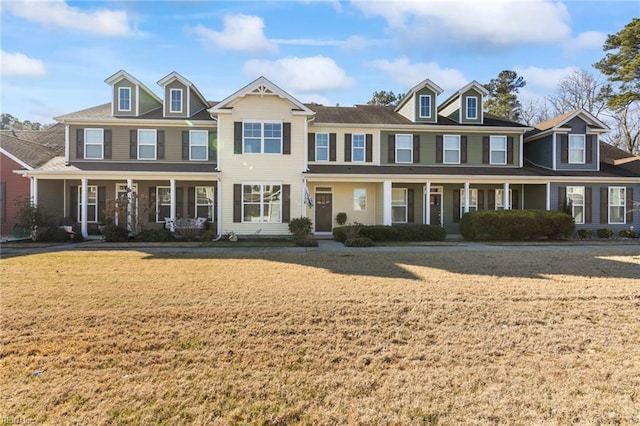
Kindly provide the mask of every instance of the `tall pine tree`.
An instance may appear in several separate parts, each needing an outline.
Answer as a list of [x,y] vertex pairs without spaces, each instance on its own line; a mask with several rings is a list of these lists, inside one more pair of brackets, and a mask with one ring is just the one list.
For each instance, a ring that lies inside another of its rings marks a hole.
[[520,120],[521,108],[521,104],[517,96],[519,89],[525,86],[526,82],[522,76],[518,76],[515,71],[508,70],[504,70],[499,73],[497,78],[491,79],[491,81],[483,86],[490,92],[486,100],[484,106],[486,112],[508,120],[516,122]]

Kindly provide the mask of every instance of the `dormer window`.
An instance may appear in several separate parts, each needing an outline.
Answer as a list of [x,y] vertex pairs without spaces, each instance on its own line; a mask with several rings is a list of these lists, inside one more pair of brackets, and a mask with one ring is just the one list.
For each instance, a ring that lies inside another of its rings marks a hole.
[[477,113],[478,113],[477,109],[478,107],[477,102],[478,104],[478,99],[479,98],[470,96],[466,98],[466,118],[469,119],[477,119],[478,117]]
[[420,107],[420,118],[431,118],[431,96],[429,95],[422,95],[419,97]]
[[119,111],[131,111],[131,87],[120,87],[118,90],[118,107]]
[[182,111],[182,89],[170,89],[170,112],[173,113],[181,113]]
[[570,164],[585,164],[585,135],[569,135],[569,154],[568,159]]

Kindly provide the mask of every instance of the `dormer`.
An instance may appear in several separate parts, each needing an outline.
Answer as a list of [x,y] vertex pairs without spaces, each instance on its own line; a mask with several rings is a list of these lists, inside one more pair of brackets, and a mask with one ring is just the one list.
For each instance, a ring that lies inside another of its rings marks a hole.
[[426,79],[412,88],[403,98],[396,107],[394,111],[416,123],[436,123],[438,114],[437,101],[437,96],[441,94],[444,90],[428,79]]
[[440,114],[456,121],[461,124],[484,124],[483,109],[483,99],[490,93],[480,84],[474,80],[453,94],[439,106]]
[[201,111],[209,107],[209,104],[193,83],[174,71],[157,82],[163,89],[164,98],[163,117],[191,117]]
[[162,100],[147,87],[142,83],[124,70],[121,70],[105,80],[106,83],[112,87],[112,115],[115,117],[137,117],[156,109],[162,106]]

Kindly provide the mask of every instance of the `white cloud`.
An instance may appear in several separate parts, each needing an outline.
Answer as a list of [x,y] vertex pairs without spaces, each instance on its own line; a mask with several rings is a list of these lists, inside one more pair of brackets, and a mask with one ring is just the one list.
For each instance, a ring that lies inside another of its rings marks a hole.
[[382,71],[389,75],[394,81],[401,85],[403,90],[409,89],[427,78],[445,90],[458,90],[470,81],[464,77],[462,72],[456,69],[450,68],[442,68],[436,62],[418,63],[410,63],[406,56],[393,61],[385,60],[378,60],[370,62],[369,65]]
[[607,34],[597,31],[588,31],[577,34],[577,36],[569,40],[566,45],[566,49],[602,49],[604,43],[607,37]]
[[353,80],[346,75],[345,71],[338,66],[332,58],[321,56],[313,57],[289,57],[273,61],[265,60],[251,60],[244,63],[243,71],[249,78],[257,77],[262,75],[275,82],[279,80],[285,90],[302,92],[307,93],[322,92],[347,88],[353,84]]
[[11,53],[0,50],[0,54],[1,74],[4,76],[17,76],[40,77],[46,75],[46,71],[43,62],[37,59],[31,58],[21,53]]
[[509,46],[527,43],[544,43],[564,41],[570,36],[571,30],[569,26],[570,16],[565,5],[559,2],[544,0],[515,1],[511,0],[492,0],[488,2],[473,0],[459,0],[452,2],[437,0],[407,1],[374,1],[368,2],[357,0],[352,3],[367,15],[381,16],[387,20],[389,32],[406,42],[425,44],[453,42],[477,45],[487,44],[491,46]]
[[47,26],[75,29],[88,32],[102,36],[129,36],[137,33],[130,26],[128,14],[124,11],[101,9],[90,11],[84,11],[79,8],[70,6],[63,0],[36,1],[30,0],[3,2],[3,8],[8,12],[16,16]]
[[525,79],[527,88],[531,91],[538,89],[545,91],[557,89],[558,83],[564,79],[576,69],[575,67],[553,68],[542,68],[534,66],[524,67],[515,66],[514,69],[517,73]]
[[203,40],[208,41],[219,47],[224,49],[255,53],[262,52],[276,52],[278,49],[276,44],[266,38],[263,31],[264,27],[264,23],[263,19],[257,16],[253,16],[239,14],[235,15],[228,15],[224,17],[224,27],[223,31],[215,31],[200,25],[190,29],[195,33],[200,36]]

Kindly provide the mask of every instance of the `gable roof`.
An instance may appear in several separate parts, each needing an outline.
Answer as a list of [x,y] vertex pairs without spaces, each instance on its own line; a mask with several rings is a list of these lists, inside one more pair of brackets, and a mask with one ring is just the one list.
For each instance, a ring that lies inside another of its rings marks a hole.
[[475,80],[474,80],[469,83],[454,93],[441,104],[437,108],[442,109],[451,103],[464,93],[473,88],[479,92],[484,96],[486,96],[490,93],[487,89]]
[[210,106],[210,104],[202,94],[193,83],[175,71],[173,71],[166,76],[161,79],[157,82],[158,85],[164,88],[166,85],[175,80],[179,81],[184,85],[192,90],[200,99],[205,105]]
[[581,116],[582,119],[596,128],[600,128],[604,130],[609,130],[608,126],[597,118],[585,110],[581,109],[574,110],[534,125],[535,128],[540,131],[544,131],[560,127],[577,116]]
[[124,70],[120,70],[109,77],[104,82],[112,86],[120,80],[125,78],[141,88],[154,98],[157,102],[162,103],[162,99],[158,97],[155,93],[140,81]]
[[417,92],[425,87],[427,87],[434,91],[436,95],[440,95],[444,90],[427,78],[410,89],[396,106],[395,111],[399,111],[403,105],[411,99],[415,94]]
[[283,90],[263,76],[262,76],[247,85],[221,101],[209,110],[212,114],[225,113],[229,112],[237,100],[247,95],[254,94],[262,96],[277,96],[288,101],[294,106],[297,113],[303,115],[313,115],[313,111],[305,105]]

